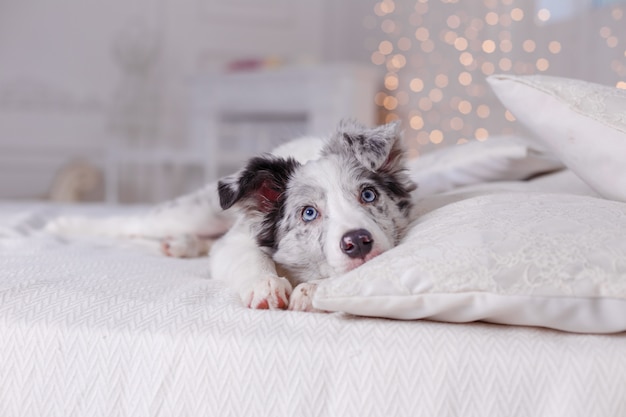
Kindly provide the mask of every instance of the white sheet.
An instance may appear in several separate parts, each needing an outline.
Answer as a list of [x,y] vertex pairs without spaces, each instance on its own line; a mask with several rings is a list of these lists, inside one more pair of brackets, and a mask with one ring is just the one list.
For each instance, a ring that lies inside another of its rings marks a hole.
[[[0,416],[198,416],[399,416],[615,416],[626,415],[626,335],[577,335],[542,329],[481,324],[454,325],[421,321],[397,321],[357,318],[348,315],[248,310],[221,283],[207,279],[207,259],[182,260],[160,257],[126,245],[116,246],[105,240],[64,241],[39,232],[44,220],[65,209],[44,205],[5,205],[0,208]],[[496,183],[468,194],[516,188]],[[91,213],[110,212],[105,208],[88,208]]]

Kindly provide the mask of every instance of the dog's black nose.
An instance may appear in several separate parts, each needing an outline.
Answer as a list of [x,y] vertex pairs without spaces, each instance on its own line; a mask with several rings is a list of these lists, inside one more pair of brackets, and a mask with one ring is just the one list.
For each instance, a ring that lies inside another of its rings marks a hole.
[[359,230],[348,231],[342,238],[340,244],[341,250],[352,258],[363,258],[371,251],[373,243],[373,239],[370,232],[364,229],[357,229]]

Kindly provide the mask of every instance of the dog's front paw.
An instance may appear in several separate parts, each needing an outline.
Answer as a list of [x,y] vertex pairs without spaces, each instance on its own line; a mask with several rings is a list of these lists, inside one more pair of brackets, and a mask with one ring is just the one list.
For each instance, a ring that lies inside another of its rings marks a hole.
[[289,304],[289,297],[292,291],[292,286],[286,278],[275,276],[270,276],[256,281],[249,289],[242,291],[241,296],[244,304],[250,308],[257,309],[285,309]]
[[294,289],[290,298],[288,309],[295,311],[318,312],[323,312],[321,310],[314,308],[312,303],[313,297],[317,288],[317,284],[313,283],[301,283]]

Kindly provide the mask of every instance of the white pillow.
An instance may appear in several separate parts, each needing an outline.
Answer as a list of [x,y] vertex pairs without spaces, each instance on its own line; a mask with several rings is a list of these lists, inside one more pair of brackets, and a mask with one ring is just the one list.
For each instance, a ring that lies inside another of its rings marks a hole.
[[412,180],[418,184],[420,198],[434,194],[448,191],[463,186],[496,181],[508,181],[523,180],[535,175],[564,168],[560,161],[537,144],[524,138],[515,136],[490,137],[486,142],[474,141],[465,144],[437,149],[408,162],[408,166]]
[[451,322],[467,322],[479,320],[505,324],[539,326],[574,332],[608,333],[626,331],[626,204],[594,197],[538,193],[508,193],[479,196],[445,206],[420,217],[402,244],[343,276],[327,280],[320,284],[314,298],[314,307],[325,310],[341,311],[358,315],[402,319],[428,319]]
[[493,75],[488,78],[493,90],[505,106],[526,126],[542,140],[549,149],[582,179],[604,197],[626,202],[626,90],[570,79],[535,75],[527,76]]

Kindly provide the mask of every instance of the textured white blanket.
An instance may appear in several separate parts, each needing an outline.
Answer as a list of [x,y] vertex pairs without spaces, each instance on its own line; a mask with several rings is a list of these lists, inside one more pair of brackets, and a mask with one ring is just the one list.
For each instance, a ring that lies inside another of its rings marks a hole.
[[[249,310],[243,307],[236,296],[207,276],[207,259],[183,260],[160,257],[129,246],[102,240],[61,240],[39,231],[46,218],[68,209],[41,205],[3,205],[0,214],[0,416],[50,416],[376,416],[621,416],[626,415],[626,335],[577,335],[543,329],[482,324],[455,325],[430,322],[356,318],[348,315]],[[112,211],[106,208],[91,208],[92,215]]]

